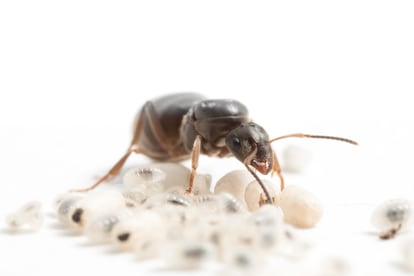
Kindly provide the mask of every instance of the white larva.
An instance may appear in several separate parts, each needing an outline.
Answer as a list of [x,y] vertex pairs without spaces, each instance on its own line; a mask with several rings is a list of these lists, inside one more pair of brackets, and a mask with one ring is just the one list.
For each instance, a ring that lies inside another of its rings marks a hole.
[[138,239],[144,240],[154,235],[154,231],[161,235],[165,228],[164,222],[161,217],[157,213],[150,210],[146,210],[135,214],[121,221],[114,226],[112,230],[111,237],[112,241],[120,248],[125,250],[129,250],[133,249]]
[[118,191],[114,190],[104,190],[106,191],[92,192],[80,200],[75,203],[69,210],[68,214],[70,225],[76,228],[81,229],[89,222],[97,218],[109,213],[114,212],[123,208],[126,206],[125,199],[122,194]]
[[229,245],[222,258],[224,263],[226,267],[225,275],[260,275],[261,269],[263,263],[261,254],[253,250],[249,247],[244,245],[236,244]]
[[379,230],[380,234],[380,238],[386,239],[391,238],[398,232],[402,230],[406,229],[410,227],[414,220],[413,215],[413,202],[405,199],[393,199],[380,203],[374,210],[371,217],[371,221],[374,226]]
[[177,269],[194,269],[199,267],[203,264],[212,259],[214,255],[214,247],[210,243],[202,241],[186,240],[181,240],[168,243],[166,248],[164,252],[164,257],[169,267]]
[[64,225],[69,225],[70,222],[69,213],[73,205],[78,201],[84,197],[83,195],[76,193],[67,193],[58,197],[55,201],[55,206],[57,217],[60,223]]
[[130,170],[138,170],[142,169],[147,168],[153,169],[158,171],[162,171],[165,177],[162,182],[163,184],[164,190],[168,189],[173,186],[181,186],[188,185],[190,177],[190,169],[178,163],[168,162],[161,162],[157,163],[154,163],[143,166],[139,166]]
[[41,212],[41,203],[36,201],[32,201],[25,204],[15,212],[10,214],[6,218],[6,222],[10,228],[10,229],[14,230],[18,230],[24,228],[35,231],[40,229],[42,225],[44,220],[44,216]]
[[192,205],[192,201],[190,197],[184,194],[178,193],[162,193],[164,194],[159,194],[151,197],[143,204],[143,208],[150,209],[158,208],[158,207],[166,205],[175,205],[177,206],[188,207]]
[[132,216],[132,211],[127,209],[121,209],[119,211],[105,215],[101,217],[96,218],[86,224],[85,229],[85,234],[90,240],[94,242],[99,243],[109,242],[111,239],[111,234],[115,226],[120,222],[127,219]]
[[157,185],[161,184],[165,181],[166,177],[166,173],[159,168],[151,167],[141,167],[139,168],[133,168],[129,170],[124,174],[123,179],[123,183],[125,187],[129,190],[133,189],[141,185],[148,187],[152,185]]
[[232,194],[223,192],[222,193],[211,195],[203,195],[195,197],[194,200],[197,207],[204,213],[208,212],[212,214],[234,214],[247,212],[245,206],[235,198]]
[[282,209],[274,205],[267,204],[262,206],[254,212],[249,216],[249,223],[257,227],[279,227],[284,225],[283,220],[283,214]]
[[[211,189],[210,191],[212,177],[208,174],[199,174],[197,173],[194,179],[194,181],[192,189],[192,195],[201,195],[212,194]],[[176,185],[172,183],[166,183],[165,187],[165,192],[176,192],[185,193],[188,188],[189,184],[189,180],[188,178],[187,182],[181,182]]]

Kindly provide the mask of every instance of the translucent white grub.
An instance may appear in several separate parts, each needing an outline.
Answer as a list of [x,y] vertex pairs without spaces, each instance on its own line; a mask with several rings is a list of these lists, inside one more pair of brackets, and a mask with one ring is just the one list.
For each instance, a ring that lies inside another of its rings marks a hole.
[[124,174],[123,179],[123,183],[126,189],[130,190],[138,187],[142,185],[146,187],[156,186],[160,186],[165,182],[166,178],[166,173],[162,170],[158,168],[152,167],[139,167],[137,168],[133,168],[129,170]]
[[323,214],[323,207],[321,201],[312,193],[298,186],[293,185],[289,185],[281,192],[280,197],[280,206],[283,211],[284,215],[284,221],[294,226],[301,228],[310,228],[315,226],[320,220]]
[[39,230],[42,225],[43,225],[44,217],[41,211],[41,207],[42,207],[41,203],[36,201],[32,201],[25,204],[16,211],[10,214],[6,218],[6,222],[10,229],[15,231],[19,230],[24,229],[35,231]]
[[109,213],[112,213],[125,207],[126,206],[125,199],[122,194],[118,191],[114,190],[104,190],[102,191],[94,191],[89,193],[83,198],[76,202],[69,210],[68,214],[70,225],[76,228],[81,229],[89,222],[95,219],[103,216]]
[[232,244],[234,245],[229,245],[222,258],[223,261],[226,266],[225,267],[224,275],[261,275],[262,271],[263,261],[263,256],[257,252],[251,249],[249,246],[237,244]]
[[203,213],[218,214],[234,214],[243,213],[247,211],[244,205],[235,198],[232,194],[221,192],[222,193],[211,195],[203,195],[194,197],[194,201],[196,205]]
[[381,203],[374,210],[371,217],[371,222],[379,231],[380,238],[385,239],[392,238],[395,234],[401,230],[407,229],[412,225],[414,220],[413,207],[413,202],[409,200],[403,199],[392,199]]
[[[212,178],[211,175],[207,174],[201,174],[197,173],[194,179],[192,190],[192,195],[201,195],[212,194],[211,190],[211,182]],[[189,186],[189,180],[186,182],[182,182],[176,185],[171,184],[165,185],[168,186],[165,190],[167,192],[176,192],[185,193]]]
[[249,215],[248,222],[250,222],[248,223],[257,227],[272,227],[283,228],[284,224],[283,219],[283,213],[280,207],[268,204],[262,206],[258,209]]
[[85,229],[85,234],[88,238],[90,240],[94,242],[99,243],[109,242],[111,239],[111,234],[114,228],[119,222],[127,219],[132,216],[132,211],[125,208],[113,213],[105,215],[101,217],[96,218],[86,224]]
[[241,203],[246,207],[245,198],[245,194],[247,185],[255,179],[248,171],[244,170],[235,170],[228,173],[219,179],[216,184],[214,190],[215,194],[223,193],[227,193],[231,194]]
[[410,272],[414,272],[414,237],[410,237],[410,238],[404,240],[402,244],[401,249],[403,264],[405,269]]
[[298,145],[290,144],[285,147],[282,152],[281,164],[284,171],[292,173],[300,173],[306,170],[306,169],[312,160],[312,155],[311,151]]
[[119,221],[113,228],[111,234],[111,240],[120,248],[124,250],[132,250],[139,242],[136,241],[139,239],[143,240],[147,239],[151,239],[154,234],[153,231],[158,232],[157,235],[158,235],[165,231],[165,222],[158,213],[149,210],[145,210],[135,214]]
[[145,191],[145,187],[141,187],[143,188],[141,189],[136,188],[134,189],[122,192],[123,197],[124,196],[126,203],[127,207],[135,208],[140,206],[151,196]]
[[[267,203],[267,199],[262,188],[256,179],[248,184],[245,191],[245,200],[247,207],[249,211],[254,211],[258,209],[263,205]],[[279,196],[277,192],[276,193],[277,188],[273,182],[267,179],[261,179],[268,192],[273,202],[273,204],[278,205],[279,203]]]
[[167,245],[163,255],[168,267],[178,269],[193,269],[198,268],[213,258],[215,249],[213,245],[207,242],[202,241],[190,240],[182,240],[178,241],[170,242]]
[[157,162],[138,167],[135,169],[146,168],[154,168],[160,170],[165,174],[165,178],[163,182],[163,186],[165,190],[166,190],[173,186],[181,186],[188,185],[190,177],[190,169],[186,167],[179,163],[167,162]]
[[57,197],[57,198],[54,203],[55,210],[57,215],[58,221],[64,225],[69,225],[70,222],[69,213],[73,205],[78,201],[84,197],[84,195],[77,193],[66,193]]
[[192,201],[190,196],[181,193],[177,193],[173,192],[175,193],[164,193],[153,196],[147,199],[145,203],[143,204],[143,208],[148,209],[152,209],[167,205],[173,205],[185,207],[188,207],[192,205]]

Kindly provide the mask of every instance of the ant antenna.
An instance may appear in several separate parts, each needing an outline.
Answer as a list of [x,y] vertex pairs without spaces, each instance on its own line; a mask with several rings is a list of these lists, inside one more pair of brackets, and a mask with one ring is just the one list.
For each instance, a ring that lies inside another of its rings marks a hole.
[[328,139],[335,140],[348,143],[355,145],[358,145],[358,143],[350,139],[339,137],[331,136],[319,135],[315,135],[299,133],[297,133],[293,134],[285,135],[269,140],[269,143],[271,143],[277,140],[279,140],[292,137],[303,138],[311,138],[324,139]]

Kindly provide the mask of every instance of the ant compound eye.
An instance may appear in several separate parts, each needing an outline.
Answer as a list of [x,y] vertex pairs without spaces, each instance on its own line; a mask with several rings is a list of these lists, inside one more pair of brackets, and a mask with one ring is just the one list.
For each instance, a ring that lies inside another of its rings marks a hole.
[[239,148],[240,146],[241,148],[241,143],[239,139],[240,138],[235,137],[231,140],[232,146]]

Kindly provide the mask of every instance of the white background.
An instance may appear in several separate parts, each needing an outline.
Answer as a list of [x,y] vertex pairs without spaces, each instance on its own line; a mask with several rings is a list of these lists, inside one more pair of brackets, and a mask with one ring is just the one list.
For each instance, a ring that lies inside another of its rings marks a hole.
[[[301,177],[286,174],[287,186],[293,182],[315,192],[326,204],[326,215],[316,233],[329,233],[334,241],[338,236],[348,248],[343,251],[359,260],[368,254],[373,255],[371,263],[382,263],[379,267],[362,262],[355,270],[384,271],[405,274],[398,268],[397,239],[390,256],[378,253],[386,250],[374,237],[361,235],[369,226],[368,209],[383,199],[410,195],[413,185],[412,165],[414,130],[411,95],[414,89],[414,4],[409,1],[69,1],[1,1],[0,6],[0,160],[1,175],[0,212],[1,218],[28,200],[41,200],[48,212],[54,196],[69,189],[90,185],[96,175],[102,174],[128,147],[133,118],[142,104],[153,97],[175,91],[198,91],[211,98],[237,98],[248,106],[252,118],[267,129],[271,137],[296,132],[344,136],[357,140],[361,145],[357,147],[330,141],[291,141],[312,150],[314,158],[310,169]],[[78,271],[91,272],[100,269],[115,273],[120,269],[133,274],[146,267],[126,255],[113,254],[86,245],[81,237],[65,237],[52,228],[53,220],[48,216],[46,226],[36,235],[11,235],[5,229],[0,235],[0,275],[14,275],[36,271],[43,275],[63,270],[68,274]],[[221,160],[201,158],[200,170],[218,178],[231,168],[242,168],[236,159]],[[147,158],[134,156],[128,164],[150,162]],[[348,226],[361,234],[356,241],[349,236]],[[288,141],[281,141],[273,146],[279,153]],[[339,204],[345,223],[334,213]],[[342,221],[344,226],[335,228],[335,234],[328,229]],[[357,253],[349,245],[362,244]],[[169,273],[164,270],[154,269],[159,273]]]

